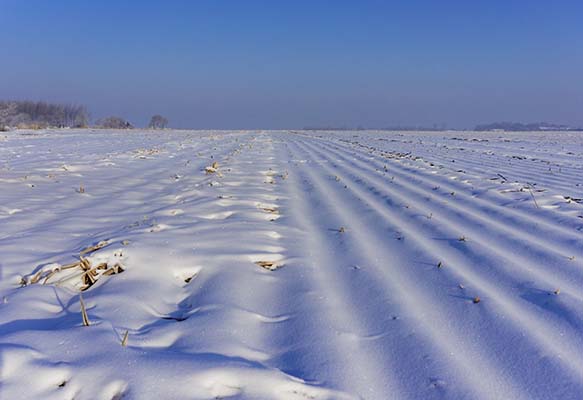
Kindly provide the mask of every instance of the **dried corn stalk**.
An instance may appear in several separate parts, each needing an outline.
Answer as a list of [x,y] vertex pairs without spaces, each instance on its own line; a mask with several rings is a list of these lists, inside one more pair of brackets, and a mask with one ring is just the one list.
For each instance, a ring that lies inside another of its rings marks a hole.
[[86,248],[80,252],[80,256],[82,256],[86,254],[91,253],[104,247],[111,243],[109,242],[111,241],[105,240],[97,243],[96,245],[92,246]]
[[128,339],[129,333],[129,332],[130,331],[126,330],[123,337],[121,344],[123,347],[127,346]]
[[272,271],[274,271],[282,267],[283,265],[277,263],[272,261],[256,261],[255,264],[265,269]]
[[208,174],[216,173],[217,172],[219,167],[219,163],[216,161],[209,166],[205,167],[205,172]]
[[[33,276],[21,278],[21,286],[25,286],[38,283],[43,278],[42,285],[51,284],[61,284],[78,278],[81,282],[80,290],[84,291],[90,288],[98,281],[101,276],[107,276],[117,274],[124,271],[123,266],[118,262],[111,264],[104,261],[94,266],[88,258],[82,256],[97,251],[111,243],[108,241],[102,241],[97,244],[86,248],[80,252],[79,261],[65,265],[51,264],[47,267],[38,271]],[[68,274],[63,272],[68,270]]]
[[85,305],[81,293],[79,297],[81,308],[82,317],[83,325],[86,326],[90,326],[90,322],[88,317]]

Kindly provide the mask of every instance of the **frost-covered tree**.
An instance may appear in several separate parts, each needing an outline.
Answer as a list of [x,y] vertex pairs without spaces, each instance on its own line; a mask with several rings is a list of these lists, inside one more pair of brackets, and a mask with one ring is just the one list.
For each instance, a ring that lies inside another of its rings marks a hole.
[[168,125],[168,119],[160,115],[155,115],[153,116],[152,116],[149,124],[148,127],[152,129],[165,129]]
[[104,128],[111,129],[132,129],[133,127],[131,123],[120,117],[114,116],[110,116],[98,122],[98,125]]
[[0,130],[7,130],[7,127],[11,125],[11,120],[17,113],[17,108],[15,103],[11,102],[0,102]]
[[88,126],[89,115],[86,108],[84,106],[76,105],[68,105],[64,107],[64,118],[65,126],[81,128]]
[[6,126],[29,127],[83,127],[87,125],[88,119],[88,113],[84,106],[70,104],[66,105],[43,102],[23,101],[6,101],[0,103],[0,125]]

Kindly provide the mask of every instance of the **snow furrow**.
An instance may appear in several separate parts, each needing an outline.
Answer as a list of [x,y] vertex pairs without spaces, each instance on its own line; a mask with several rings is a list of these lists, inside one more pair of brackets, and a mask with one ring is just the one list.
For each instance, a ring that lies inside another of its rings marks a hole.
[[287,400],[482,399],[579,399],[583,390],[583,204],[583,135],[572,133],[381,132],[157,131],[56,130],[52,131],[6,132],[0,139],[0,397],[14,399],[283,399]]
[[[379,174],[378,170],[372,169],[364,162],[336,153],[338,160],[353,166],[354,170],[351,174],[351,179],[358,179],[363,186],[373,183],[369,190],[378,192],[379,196],[394,198],[409,213],[423,221],[424,218],[432,221],[446,222],[444,236],[454,239],[462,237],[485,250],[481,260],[493,255],[505,261],[499,266],[512,273],[519,269],[546,284],[550,290],[561,288],[566,290],[579,301],[583,300],[578,288],[583,284],[583,270],[577,261],[569,261],[568,254],[576,259],[583,258],[583,249],[576,246],[566,247],[557,256],[555,247],[539,238],[531,235],[523,235],[515,229],[507,227],[505,222],[488,218],[473,210],[468,210],[463,203],[454,200],[442,201],[426,191],[404,179],[387,179],[387,175],[399,176],[395,167],[387,173]],[[361,170],[370,172],[363,177]],[[327,147],[329,153],[334,151]],[[322,156],[321,151],[314,149]],[[548,268],[552,266],[552,273]]]
[[[484,199],[464,193],[463,187],[454,187],[447,181],[441,179],[437,180],[435,175],[422,175],[419,168],[412,170],[408,167],[404,168],[400,163],[395,163],[391,160],[380,160],[364,154],[357,149],[347,149],[344,145],[339,144],[345,159],[349,158],[360,161],[360,167],[371,172],[381,171],[388,162],[392,167],[386,171],[387,175],[403,178],[405,184],[411,188],[415,187],[420,196],[434,198],[436,192],[433,188],[444,188],[448,196],[453,192],[455,196],[456,211],[478,219],[483,223],[490,223],[493,219],[506,221],[505,225],[498,225],[498,229],[503,230],[515,237],[522,238],[542,247],[551,252],[556,252],[557,248],[561,249],[562,255],[568,254],[573,251],[582,252],[583,241],[580,234],[563,226],[557,226],[555,222],[557,218],[550,220],[540,220],[546,216],[535,215],[531,212],[527,214],[519,210],[501,206],[490,199]],[[540,225],[550,230],[547,240],[541,240],[540,236],[530,233],[541,230]],[[318,141],[322,145],[331,150],[324,141]],[[564,243],[573,244],[565,248]],[[548,245],[550,240],[553,245]]]
[[[440,311],[438,303],[429,301],[416,285],[408,273],[403,273],[402,269],[406,262],[395,252],[389,250],[385,242],[381,240],[358,218],[354,218],[355,214],[349,203],[345,203],[334,197],[334,190],[321,175],[321,168],[312,173],[312,165],[306,162],[305,169],[316,187],[323,191],[330,200],[335,213],[346,223],[347,229],[355,231],[350,237],[361,254],[362,263],[370,266],[375,275],[386,287],[386,293],[394,294],[395,298],[403,307],[421,337],[425,336],[438,351],[442,359],[449,358],[455,365],[453,374],[457,379],[451,385],[466,386],[461,392],[468,396],[468,390],[473,398],[501,398],[505,396],[512,398],[521,398],[520,391],[503,375],[499,373],[498,369],[476,345],[463,336],[458,336],[442,323],[441,315],[446,315]],[[461,395],[456,392],[447,395],[453,399]],[[471,367],[477,364],[481,366],[479,372]],[[345,208],[337,206],[341,204],[346,204]],[[308,159],[315,160],[307,153]],[[381,260],[386,260],[381,265]]]
[[[390,211],[369,194],[351,185],[349,189],[365,201],[379,214],[389,221],[395,221],[398,228],[403,231],[408,241],[414,241],[423,252],[429,255],[434,255],[432,259],[441,259],[466,285],[475,287],[478,292],[483,293],[488,300],[498,304],[499,309],[512,317],[516,324],[516,328],[526,329],[524,333],[528,335],[540,345],[548,349],[549,353],[558,356],[559,363],[565,365],[578,380],[583,376],[583,364],[578,356],[574,355],[573,351],[582,345],[579,337],[572,334],[569,340],[565,337],[566,332],[562,330],[557,330],[543,319],[535,315],[532,311],[528,311],[525,307],[513,300],[503,291],[478,272],[468,268],[472,263],[461,253],[451,246],[437,245],[425,238],[436,236],[419,233],[420,224],[414,226],[398,215]],[[321,163],[323,169],[329,168],[327,164]],[[310,155],[312,160],[322,158]],[[579,317],[575,317],[576,321],[580,321]],[[360,233],[365,229],[359,229]]]

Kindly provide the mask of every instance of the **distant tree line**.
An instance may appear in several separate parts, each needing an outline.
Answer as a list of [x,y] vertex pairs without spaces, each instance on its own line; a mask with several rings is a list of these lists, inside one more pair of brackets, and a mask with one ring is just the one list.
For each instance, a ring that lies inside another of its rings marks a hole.
[[[85,106],[72,104],[57,104],[40,101],[0,101],[0,130],[6,130],[10,128],[36,129],[49,128],[84,128],[89,126],[89,114]],[[114,129],[132,129],[135,127],[124,118],[117,116],[110,116],[97,121],[93,127],[97,128]],[[152,129],[164,129],[168,127],[168,119],[158,114],[151,117],[148,127]]]
[[56,104],[40,101],[36,102],[32,101],[0,101],[0,127],[38,128],[53,127],[74,127],[79,128],[88,126],[89,115],[86,108],[82,105],[66,104]]
[[354,131],[373,130],[396,131],[444,131],[448,129],[445,123],[435,124],[431,126],[411,126],[397,125],[381,127],[364,127],[360,125],[355,127],[345,126],[307,126],[303,128],[303,130],[310,131]]
[[546,122],[525,123],[513,122],[495,122],[493,123],[476,125],[475,130],[478,131],[547,131],[551,130],[556,131],[582,130],[582,128],[571,127],[566,125],[548,123]]

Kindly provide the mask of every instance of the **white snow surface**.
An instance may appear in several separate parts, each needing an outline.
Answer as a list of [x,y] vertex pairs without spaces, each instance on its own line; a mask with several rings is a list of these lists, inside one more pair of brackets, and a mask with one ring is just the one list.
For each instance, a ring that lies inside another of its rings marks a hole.
[[[583,133],[374,132],[210,131],[125,131],[57,130],[7,132],[0,135],[0,399],[582,399],[583,391]],[[83,255],[89,266],[118,264],[124,272],[98,275],[95,284],[83,291],[82,270],[59,268],[78,261],[81,251],[100,242],[103,247]],[[79,294],[84,300],[90,325],[83,326]]]

